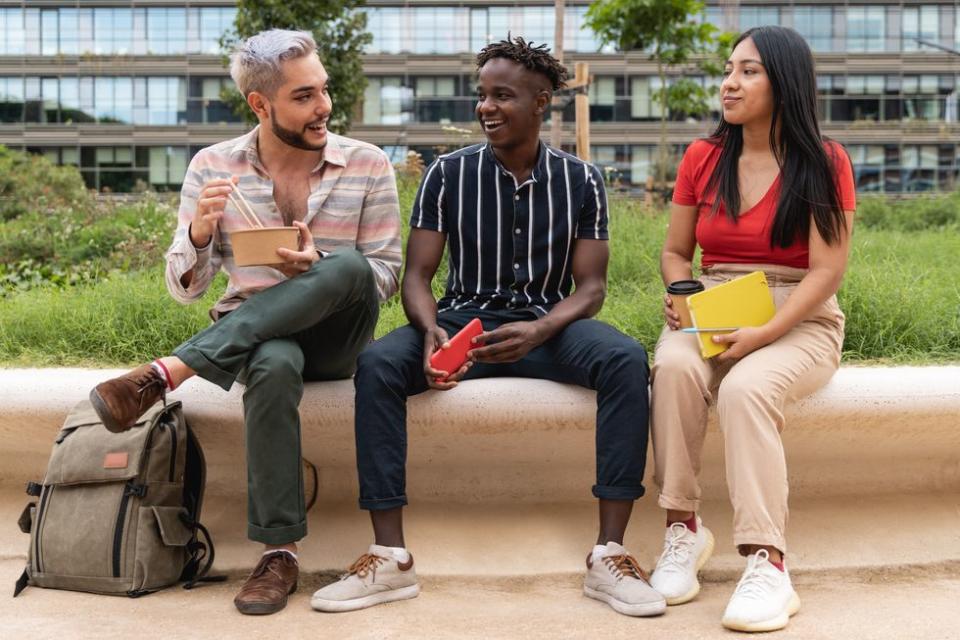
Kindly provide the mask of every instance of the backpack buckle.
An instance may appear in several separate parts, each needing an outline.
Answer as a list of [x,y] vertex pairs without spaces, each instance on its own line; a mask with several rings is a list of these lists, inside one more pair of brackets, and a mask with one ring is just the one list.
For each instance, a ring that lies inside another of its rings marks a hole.
[[131,482],[127,484],[125,488],[124,495],[141,497],[141,498],[145,496],[147,491],[147,485],[143,484],[136,484]]

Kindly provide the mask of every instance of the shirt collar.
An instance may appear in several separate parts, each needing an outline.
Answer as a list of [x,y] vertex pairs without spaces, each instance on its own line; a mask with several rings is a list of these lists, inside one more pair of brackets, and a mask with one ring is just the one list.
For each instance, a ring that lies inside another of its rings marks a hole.
[[[545,166],[547,159],[547,146],[541,140],[539,143],[538,158],[537,162],[532,171],[531,176],[527,181],[539,182],[539,178],[543,175],[546,170]],[[510,172],[504,168],[494,153],[491,145],[485,144],[484,153],[488,155],[488,159],[492,160],[500,170],[508,176],[513,176]]]
[[[263,173],[267,173],[260,159],[258,151],[258,136],[260,125],[256,125],[253,130],[237,139],[236,143],[231,151],[231,155],[245,157],[247,161]],[[342,147],[336,134],[328,132],[327,137],[327,143],[323,151],[321,159],[313,169],[312,173],[318,172],[326,162],[342,167],[346,167],[346,162]]]

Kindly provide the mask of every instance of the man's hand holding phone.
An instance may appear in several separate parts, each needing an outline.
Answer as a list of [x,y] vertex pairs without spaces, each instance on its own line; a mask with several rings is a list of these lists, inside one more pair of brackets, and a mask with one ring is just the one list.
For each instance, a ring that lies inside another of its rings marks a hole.
[[466,355],[472,344],[472,339],[483,331],[480,321],[475,318],[451,339],[447,335],[446,331],[439,327],[434,327],[426,331],[424,342],[424,371],[429,388],[444,390],[453,389],[473,364]]

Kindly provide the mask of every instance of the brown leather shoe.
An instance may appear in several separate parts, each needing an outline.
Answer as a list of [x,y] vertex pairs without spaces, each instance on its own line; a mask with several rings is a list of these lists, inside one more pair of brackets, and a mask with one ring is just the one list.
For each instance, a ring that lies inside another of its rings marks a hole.
[[160,399],[165,397],[166,383],[162,375],[150,364],[145,364],[123,375],[99,384],[90,393],[89,399],[105,427],[112,432],[117,433],[130,429],[145,412]]
[[288,595],[296,592],[299,572],[297,561],[288,553],[281,551],[276,551],[264,555],[243,585],[234,600],[234,604],[241,613],[251,615],[271,614],[282,610],[286,605]]

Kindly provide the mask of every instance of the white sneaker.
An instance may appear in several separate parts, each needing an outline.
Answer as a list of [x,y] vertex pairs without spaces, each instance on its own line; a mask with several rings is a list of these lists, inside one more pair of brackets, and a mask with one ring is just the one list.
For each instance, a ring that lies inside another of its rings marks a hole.
[[594,552],[587,559],[588,569],[584,584],[584,595],[605,602],[616,611],[626,615],[637,616],[652,616],[662,614],[666,608],[666,603],[661,595],[648,585],[646,576],[635,559],[620,545],[614,542],[610,542],[605,545],[602,555]]
[[781,571],[769,562],[769,553],[762,549],[748,558],[747,567],[728,604],[722,620],[723,627],[737,631],[758,632],[778,630],[787,626],[790,617],[798,612],[801,606],[799,598],[793,588],[787,570]]
[[414,568],[412,555],[404,562],[399,561],[391,548],[371,544],[367,553],[363,555],[349,567],[348,571],[339,580],[316,591],[311,598],[311,606],[318,611],[337,612],[357,610],[388,602],[413,598],[419,594],[420,589]]
[[651,586],[665,597],[667,605],[678,605],[688,602],[698,595],[701,586],[696,575],[710,557],[714,548],[714,538],[710,530],[703,526],[701,520],[697,517],[697,532],[691,532],[684,522],[673,522],[666,530],[663,552],[658,560],[650,581]]

